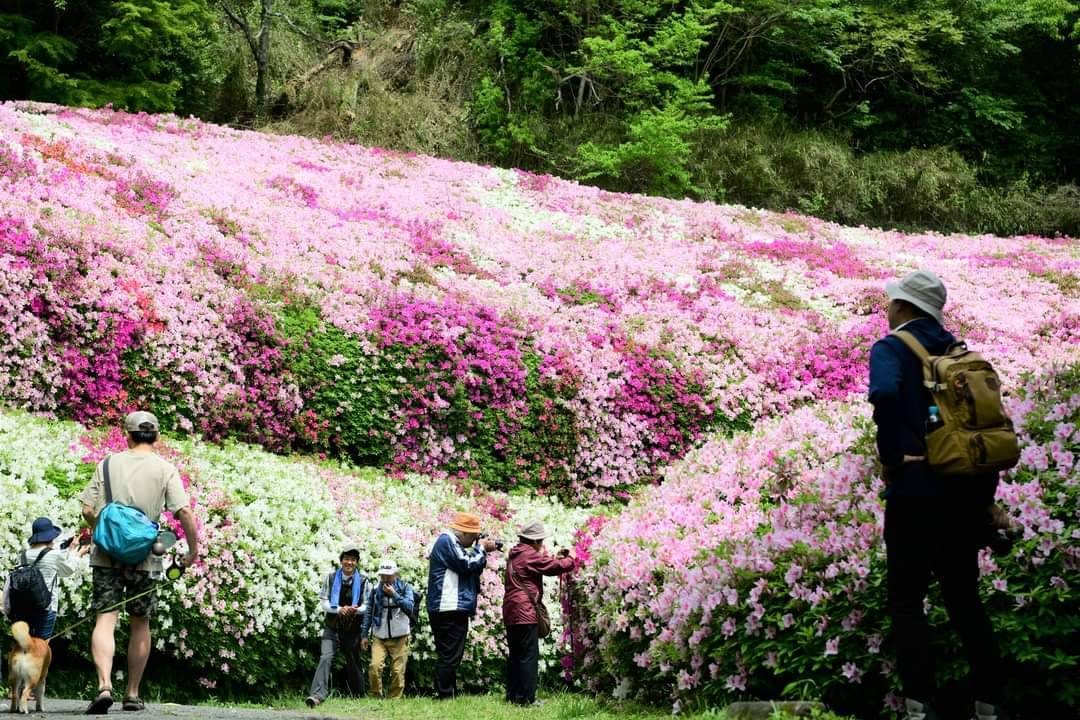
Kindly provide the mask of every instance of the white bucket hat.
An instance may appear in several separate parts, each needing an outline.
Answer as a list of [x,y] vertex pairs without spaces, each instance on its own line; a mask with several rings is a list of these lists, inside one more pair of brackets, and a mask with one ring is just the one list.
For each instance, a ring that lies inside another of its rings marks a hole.
[[892,280],[886,283],[885,289],[890,300],[904,300],[924,311],[937,320],[939,324],[943,324],[943,310],[947,297],[946,289],[942,281],[933,273],[927,270],[918,270],[909,274],[900,280]]

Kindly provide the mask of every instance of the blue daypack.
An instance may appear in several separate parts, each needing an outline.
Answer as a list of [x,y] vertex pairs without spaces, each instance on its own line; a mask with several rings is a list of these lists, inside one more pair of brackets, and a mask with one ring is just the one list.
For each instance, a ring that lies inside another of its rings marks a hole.
[[103,462],[103,476],[106,501],[106,505],[99,514],[93,533],[93,541],[96,546],[120,564],[132,566],[140,563],[147,558],[158,536],[159,528],[157,523],[152,521],[139,509],[113,501],[109,473],[109,456]]

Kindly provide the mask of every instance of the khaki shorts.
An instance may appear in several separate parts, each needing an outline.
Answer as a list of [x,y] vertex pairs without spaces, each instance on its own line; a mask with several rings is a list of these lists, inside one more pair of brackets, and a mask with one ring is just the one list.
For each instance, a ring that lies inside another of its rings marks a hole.
[[[93,567],[93,597],[92,608],[95,613],[118,611],[125,608],[131,616],[149,617],[153,614],[156,598],[156,582],[151,580],[147,571],[140,571],[127,568]],[[112,607],[121,603],[125,603],[117,607]]]

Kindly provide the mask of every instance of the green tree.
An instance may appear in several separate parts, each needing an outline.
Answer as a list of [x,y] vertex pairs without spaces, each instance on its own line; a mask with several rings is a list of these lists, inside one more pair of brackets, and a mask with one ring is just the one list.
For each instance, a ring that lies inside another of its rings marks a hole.
[[[481,137],[503,156],[533,155],[552,169],[561,166],[577,177],[624,189],[633,188],[668,194],[685,194],[693,189],[688,167],[695,135],[722,128],[725,120],[715,111],[706,82],[694,68],[727,3],[715,1],[686,3],[670,0],[620,0],[582,3],[565,0],[531,3],[497,0],[489,7],[491,20],[479,41],[489,60],[489,72],[479,79],[473,115]],[[559,153],[543,145],[550,139],[537,131],[548,121],[560,128],[576,125],[589,140]]]
[[66,104],[96,106],[110,103],[119,108],[140,111],[198,111],[207,109],[207,89],[219,79],[212,51],[215,19],[204,0],[88,0],[76,3],[58,0],[0,2],[0,62],[3,66],[0,92],[4,97],[27,98]]

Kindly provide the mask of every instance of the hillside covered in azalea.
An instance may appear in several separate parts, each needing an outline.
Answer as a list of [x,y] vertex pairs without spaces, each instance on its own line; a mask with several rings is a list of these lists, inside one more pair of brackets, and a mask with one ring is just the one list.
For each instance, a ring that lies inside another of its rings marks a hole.
[[1060,358],[1077,337],[1076,259],[1067,239],[917,236],[842,227],[737,208],[614,194],[545,177],[298,138],[245,133],[178,118],[77,110],[23,103],[2,106],[0,244],[4,266],[0,391],[12,404],[99,423],[128,406],[151,406],[170,431],[250,440],[272,448],[322,450],[394,469],[477,477],[487,484],[582,490],[604,497],[650,479],[710,431],[736,428],[807,402],[846,397],[863,389],[868,343],[885,329],[880,309],[882,280],[924,262],[941,272],[950,287],[949,320],[969,341],[1003,360],[1008,379]]
[[[107,430],[131,407],[149,408],[164,422],[170,456],[185,470],[207,538],[202,568],[168,599],[160,648],[196,669],[202,685],[287,684],[307,669],[316,626],[312,589],[344,538],[361,543],[369,564],[390,547],[410,580],[422,584],[424,547],[452,510],[479,507],[491,528],[511,536],[515,522],[544,517],[565,545],[574,535],[582,570],[565,594],[564,666],[568,679],[607,693],[666,702],[793,694],[803,681],[839,697],[862,696],[880,710],[896,682],[882,663],[880,504],[865,394],[868,347],[885,331],[883,281],[918,267],[933,268],[949,287],[946,323],[1000,369],[1026,433],[1025,459],[1001,491],[1027,542],[1010,558],[983,562],[988,587],[1003,583],[999,616],[1015,605],[1062,623],[1024,636],[1036,655],[1009,648],[1015,661],[1050,678],[1047,703],[1076,702],[1075,622],[1064,619],[1078,596],[1067,580],[1078,564],[1075,375],[1080,339],[1080,255],[1071,238],[960,236],[841,227],[803,216],[607,192],[543,176],[309,139],[244,132],[179,118],[11,102],[0,106],[0,377],[0,480],[15,499],[0,518],[0,557],[14,558],[29,511],[76,523],[75,491],[92,463],[120,440]],[[486,606],[477,627],[475,683],[498,677],[502,648],[497,605],[502,583],[494,567],[485,575]],[[75,580],[73,611],[84,608],[90,583]],[[179,628],[205,622],[202,649]],[[239,598],[221,597],[240,576]],[[548,643],[544,661],[554,667],[557,649]],[[272,658],[282,676],[265,676]]]

